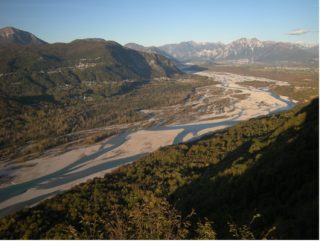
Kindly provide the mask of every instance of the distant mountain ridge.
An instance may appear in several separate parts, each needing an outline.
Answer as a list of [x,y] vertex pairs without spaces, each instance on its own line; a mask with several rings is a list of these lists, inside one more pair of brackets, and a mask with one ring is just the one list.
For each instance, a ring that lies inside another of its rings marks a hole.
[[[190,62],[194,63],[213,62],[218,62],[236,64],[264,64],[287,65],[295,65],[304,64],[317,66],[319,61],[319,46],[301,43],[278,42],[272,41],[261,41],[256,38],[241,38],[227,44],[219,42],[202,42],[188,41],[175,44],[168,44],[161,46],[153,46],[147,47],[134,43],[127,43],[124,47],[147,53],[161,55],[169,59],[176,64],[180,62]],[[0,28],[0,45],[6,44],[27,45],[47,45],[48,43],[40,39],[31,33],[11,27]],[[88,39],[75,40],[71,42],[84,41],[93,43],[106,41],[107,40],[96,38],[86,38]]]
[[0,44],[13,44],[26,45],[30,44],[41,45],[46,44],[48,43],[40,39],[34,35],[28,32],[11,27],[0,28]]
[[153,53],[161,55],[166,57],[172,60],[177,62],[177,60],[171,55],[166,52],[166,51],[154,46],[149,47],[145,47],[141,45],[134,43],[129,43],[124,45],[124,47],[125,47],[139,51],[145,52],[148,53]]
[[[256,38],[241,38],[228,44],[224,44],[220,42],[214,43],[207,42],[199,43],[193,41],[183,42],[176,44],[169,44],[157,47],[158,51],[164,51],[167,57],[171,56],[176,59],[182,62],[194,62],[209,61],[218,62],[241,63],[254,63],[277,64],[289,64],[287,63],[296,64],[317,64],[319,59],[318,54],[319,45],[308,45],[295,43],[291,43],[268,41],[261,41]],[[140,51],[152,51],[152,49],[144,46],[139,46]],[[134,49],[138,48],[134,44],[127,45],[125,46]]]

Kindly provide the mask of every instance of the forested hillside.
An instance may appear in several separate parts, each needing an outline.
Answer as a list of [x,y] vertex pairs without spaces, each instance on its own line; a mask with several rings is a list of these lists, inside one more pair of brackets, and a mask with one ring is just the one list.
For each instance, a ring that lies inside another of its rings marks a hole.
[[289,239],[318,239],[318,130],[318,99],[303,107],[297,107],[287,112],[242,122],[231,128],[218,132],[203,140],[196,142],[165,147],[129,165],[120,168],[115,172],[82,184],[65,193],[45,201],[33,208],[23,210],[0,220],[0,238],[5,239],[140,239],[212,239],[216,238],[239,239],[261,239],[266,238]]

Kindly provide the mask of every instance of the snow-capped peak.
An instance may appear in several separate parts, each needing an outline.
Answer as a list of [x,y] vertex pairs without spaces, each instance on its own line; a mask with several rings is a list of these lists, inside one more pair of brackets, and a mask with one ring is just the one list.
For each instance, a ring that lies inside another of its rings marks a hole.
[[263,42],[259,40],[256,38],[250,38],[252,39],[246,38],[241,38],[239,39],[234,41],[229,44],[229,45],[233,46],[240,45],[242,47],[246,47],[255,48],[262,47],[264,46]]

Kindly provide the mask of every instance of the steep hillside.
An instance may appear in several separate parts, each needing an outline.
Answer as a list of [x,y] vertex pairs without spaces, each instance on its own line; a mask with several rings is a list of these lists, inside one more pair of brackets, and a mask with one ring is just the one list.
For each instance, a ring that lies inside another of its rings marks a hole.
[[80,185],[65,193],[44,202],[33,208],[24,210],[0,220],[0,238],[5,239],[118,239],[212,239],[216,238],[257,239],[269,238],[288,239],[318,239],[318,213],[319,209],[318,196],[318,158],[319,154],[318,145],[319,130],[318,121],[318,99],[304,107],[297,107],[290,111],[284,113],[247,121],[225,130],[216,133],[202,141],[166,147],[128,166],[123,167],[113,173]]
[[145,53],[139,52],[125,48],[114,42],[110,41],[90,40],[77,40],[67,44],[54,44],[38,46],[0,46],[0,53],[1,57],[0,64],[0,76],[1,90],[6,93],[12,95],[20,95],[33,89],[35,90],[36,94],[45,94],[52,87],[63,84],[78,84],[84,81],[118,81],[128,79],[149,79],[155,77],[170,76],[179,72],[175,66],[165,57],[149,53]]
[[67,44],[60,43],[43,45],[29,45],[25,46],[13,45],[4,45],[0,46],[0,89],[2,98],[12,97],[13,98],[33,98],[33,103],[37,99],[32,97],[42,96],[46,99],[58,99],[62,89],[71,88],[75,90],[82,89],[83,85],[93,85],[116,82],[121,84],[125,82],[132,81],[150,80],[155,77],[166,77],[181,73],[169,60],[162,56],[150,53],[140,52],[125,48],[115,42],[96,39],[85,39],[83,40],[77,40]]
[[7,27],[0,29],[0,44],[9,44],[26,45],[31,44],[36,45],[40,45],[47,44],[46,42],[38,38],[34,35],[28,32],[11,27]]

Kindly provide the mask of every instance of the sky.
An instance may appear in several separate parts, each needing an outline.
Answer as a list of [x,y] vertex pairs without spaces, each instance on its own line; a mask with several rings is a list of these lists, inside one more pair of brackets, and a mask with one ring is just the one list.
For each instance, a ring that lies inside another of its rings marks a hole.
[[157,46],[165,44],[185,41],[218,42],[228,43],[242,37],[250,38],[255,37],[261,40],[268,40],[290,42],[319,43],[319,5],[318,0],[93,0],[89,1],[79,0],[0,0],[0,28],[10,26],[27,31],[48,42],[69,42],[75,39],[92,37],[103,38],[107,40],[113,40],[122,44],[133,42],[148,46],[153,45]]

